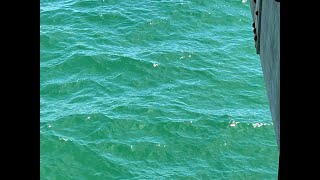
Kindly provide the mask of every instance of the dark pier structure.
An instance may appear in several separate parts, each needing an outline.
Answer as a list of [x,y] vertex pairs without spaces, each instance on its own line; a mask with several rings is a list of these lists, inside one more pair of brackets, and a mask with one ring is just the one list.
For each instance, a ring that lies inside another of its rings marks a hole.
[[[279,151],[280,152],[280,0],[250,0],[250,4],[252,17],[253,21],[252,25],[253,29],[253,38],[255,42],[256,53],[259,54],[267,92],[274,129]],[[279,179],[280,170],[277,178]]]

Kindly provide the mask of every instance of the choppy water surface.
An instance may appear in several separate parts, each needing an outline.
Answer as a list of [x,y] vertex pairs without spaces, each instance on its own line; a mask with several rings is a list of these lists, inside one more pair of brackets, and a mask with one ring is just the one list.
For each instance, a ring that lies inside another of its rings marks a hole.
[[268,104],[259,57],[255,52],[251,25],[252,21],[248,2],[239,0],[73,0],[64,1],[40,0],[40,106],[40,179],[211,179],[277,179],[278,151]]

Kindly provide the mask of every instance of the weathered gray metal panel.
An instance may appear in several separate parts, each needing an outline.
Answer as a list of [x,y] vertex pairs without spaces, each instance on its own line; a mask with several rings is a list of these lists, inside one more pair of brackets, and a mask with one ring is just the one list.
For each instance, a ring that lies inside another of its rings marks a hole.
[[[259,12],[261,16],[260,22],[261,24],[259,37],[260,45],[260,51],[257,51],[260,55],[261,64],[268,97],[272,119],[274,127],[277,143],[280,151],[280,3],[273,0],[260,0],[262,4],[261,5],[261,12]],[[250,3],[251,10],[253,17],[253,22],[255,17],[255,12],[254,12],[256,4],[251,0]],[[257,0],[257,5],[259,1]]]

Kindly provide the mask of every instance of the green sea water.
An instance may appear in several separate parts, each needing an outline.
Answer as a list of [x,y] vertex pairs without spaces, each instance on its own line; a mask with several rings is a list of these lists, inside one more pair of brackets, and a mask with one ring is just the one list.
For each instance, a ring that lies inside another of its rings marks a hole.
[[278,153],[259,57],[255,52],[249,3],[240,0],[46,0],[40,0],[40,178],[51,180],[159,179],[209,179],[252,180],[277,179]]

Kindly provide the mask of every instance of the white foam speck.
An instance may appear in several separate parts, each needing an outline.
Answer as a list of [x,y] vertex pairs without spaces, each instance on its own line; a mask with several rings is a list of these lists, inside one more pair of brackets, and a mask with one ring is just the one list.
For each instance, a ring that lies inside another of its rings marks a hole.
[[159,144],[155,145],[159,147],[161,145]]
[[254,123],[253,126],[254,128],[263,126],[265,124],[261,123]]
[[59,138],[59,140],[68,141],[68,139],[64,138]]
[[239,122],[233,121],[232,122],[230,125],[231,127],[235,127]]
[[246,0],[242,0],[242,3],[246,3],[248,1]]
[[92,117],[88,116],[87,119],[90,119]]
[[226,143],[224,143],[224,146],[226,146]]
[[156,63],[153,63],[153,67],[156,67],[160,65]]
[[191,57],[191,55],[190,55],[187,57]]
[[50,128],[53,126],[49,125],[47,126]]

